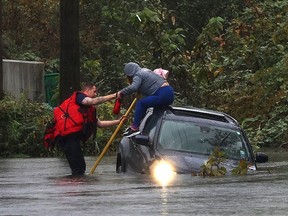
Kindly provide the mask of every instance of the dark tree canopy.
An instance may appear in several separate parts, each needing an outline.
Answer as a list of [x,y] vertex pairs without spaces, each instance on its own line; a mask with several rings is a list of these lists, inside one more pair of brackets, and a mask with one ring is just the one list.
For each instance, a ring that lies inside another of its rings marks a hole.
[[[109,1],[105,0],[65,1],[54,0],[18,1],[3,0],[3,41],[7,42],[7,54],[9,58],[28,60],[41,60],[46,63],[45,73],[61,72],[60,89],[60,96],[61,101],[68,97],[71,93],[79,88],[79,82],[88,81],[96,82],[100,95],[119,90],[127,84],[123,71],[123,64],[129,61],[135,61],[145,67],[153,69],[160,67],[170,70],[169,81],[176,91],[176,105],[188,104],[192,106],[207,108],[227,112],[240,121],[248,130],[248,134],[255,145],[282,145],[284,140],[288,140],[287,136],[288,126],[286,117],[288,113],[287,99],[288,85],[287,68],[288,50],[287,35],[288,1],[258,0],[169,0],[154,1],[126,0]],[[59,94],[59,89],[54,90]]]
[[2,0],[0,0],[0,58],[1,56],[0,63],[0,100],[3,99],[4,94],[3,91],[3,65],[2,67],[3,63],[3,59],[2,61],[3,57],[2,50],[3,50],[2,45]]

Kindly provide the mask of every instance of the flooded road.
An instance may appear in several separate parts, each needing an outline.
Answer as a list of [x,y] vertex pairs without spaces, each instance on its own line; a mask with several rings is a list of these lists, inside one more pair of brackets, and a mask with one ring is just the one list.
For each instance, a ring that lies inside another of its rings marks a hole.
[[[52,216],[83,215],[174,215],[288,215],[288,154],[279,153],[275,154],[268,153],[270,162],[261,165],[259,171],[250,175],[242,176],[231,176],[207,178],[184,175],[177,175],[172,185],[164,188],[158,185],[148,175],[134,174],[116,174],[115,169],[116,157],[105,156],[102,160],[93,174],[78,178],[69,177],[70,169],[65,159],[59,158],[24,159],[0,159],[0,215],[30,215]],[[95,162],[96,157],[86,157],[87,173]]]

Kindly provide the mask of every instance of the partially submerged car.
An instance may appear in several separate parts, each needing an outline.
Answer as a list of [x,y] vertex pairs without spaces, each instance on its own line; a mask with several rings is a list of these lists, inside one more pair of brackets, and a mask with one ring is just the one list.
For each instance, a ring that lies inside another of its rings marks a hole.
[[227,160],[222,164],[229,172],[239,164],[240,160],[246,160],[250,170],[257,170],[257,163],[262,163],[268,161],[268,156],[263,153],[259,153],[253,154],[252,148],[245,133],[236,120],[232,117],[225,113],[208,110],[194,108],[176,107],[168,106],[168,107],[148,109],[147,113],[140,126],[140,134],[129,138],[123,137],[117,148],[116,172],[126,172],[130,171],[151,174],[151,165],[156,161],[164,161],[170,164],[174,172],[181,174],[201,173],[201,166],[205,164],[217,146],[222,151],[223,151]]

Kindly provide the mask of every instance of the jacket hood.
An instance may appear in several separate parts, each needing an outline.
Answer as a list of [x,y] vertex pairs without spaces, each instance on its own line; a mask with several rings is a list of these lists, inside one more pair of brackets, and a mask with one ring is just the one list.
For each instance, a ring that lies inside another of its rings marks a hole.
[[134,77],[135,74],[142,69],[138,64],[133,62],[130,62],[126,64],[124,68],[124,72],[126,76],[133,77]]

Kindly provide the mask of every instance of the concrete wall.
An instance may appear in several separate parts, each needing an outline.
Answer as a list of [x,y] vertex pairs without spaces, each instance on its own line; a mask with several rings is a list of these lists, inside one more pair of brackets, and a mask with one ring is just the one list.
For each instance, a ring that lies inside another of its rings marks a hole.
[[10,94],[18,99],[20,93],[25,92],[31,100],[36,101],[43,102],[45,101],[44,82],[44,62],[23,61],[11,60],[3,59],[3,89],[5,94]]

